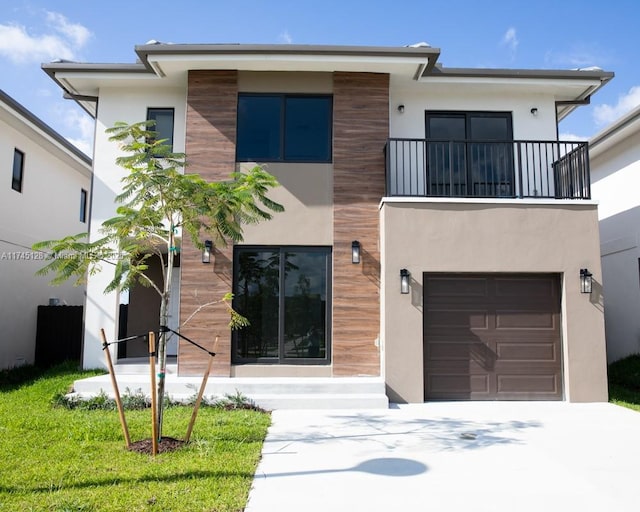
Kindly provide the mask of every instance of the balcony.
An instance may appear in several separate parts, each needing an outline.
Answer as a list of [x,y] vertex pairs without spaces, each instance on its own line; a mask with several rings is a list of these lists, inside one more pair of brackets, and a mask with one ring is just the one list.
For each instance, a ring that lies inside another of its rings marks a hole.
[[397,197],[521,198],[591,199],[588,146],[586,142],[532,141],[485,141],[418,139],[395,139],[389,139],[385,148],[386,162],[386,195]]

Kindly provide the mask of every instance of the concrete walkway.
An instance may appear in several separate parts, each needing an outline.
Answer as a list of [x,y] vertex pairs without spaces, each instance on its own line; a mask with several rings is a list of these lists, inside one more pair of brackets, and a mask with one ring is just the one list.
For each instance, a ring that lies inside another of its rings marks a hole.
[[573,404],[560,402],[456,402],[393,406],[387,410],[346,411],[296,410],[275,410],[250,495],[247,512],[433,511],[516,512],[536,511],[623,512],[640,511],[640,499],[637,490],[640,479],[640,414],[611,404]]

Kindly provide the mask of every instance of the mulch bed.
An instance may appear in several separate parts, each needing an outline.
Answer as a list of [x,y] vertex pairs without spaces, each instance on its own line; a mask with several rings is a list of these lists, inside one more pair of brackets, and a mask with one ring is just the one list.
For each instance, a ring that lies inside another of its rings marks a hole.
[[[158,453],[171,452],[179,449],[186,445],[185,441],[169,437],[162,437],[161,440],[158,444]],[[129,450],[139,453],[148,454],[152,453],[152,439],[143,439],[143,440],[131,443]]]

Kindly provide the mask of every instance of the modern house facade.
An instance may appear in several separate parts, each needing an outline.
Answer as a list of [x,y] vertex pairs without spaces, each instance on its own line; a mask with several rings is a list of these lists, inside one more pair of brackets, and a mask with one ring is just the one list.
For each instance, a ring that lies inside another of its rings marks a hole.
[[[246,228],[242,244],[214,250],[210,264],[203,263],[201,251],[182,240],[173,322],[178,326],[202,303],[233,291],[235,308],[251,320],[250,327],[231,334],[224,307],[196,315],[180,332],[193,339],[210,343],[219,335],[213,374],[229,378],[382,378],[391,401],[412,402],[439,399],[559,399],[589,401],[607,400],[603,309],[580,289],[580,269],[588,269],[597,283],[601,281],[596,203],[590,199],[587,144],[557,141],[557,123],[614,76],[604,71],[548,71],[445,68],[438,65],[439,49],[424,46],[395,48],[276,45],[183,45],[155,43],[136,47],[137,64],[50,63],[43,69],[96,119],[92,231],[113,213],[122,174],[113,164],[119,152],[103,132],[116,122],[161,118],[175,150],[187,152],[188,170],[211,180],[225,180],[234,170],[260,163],[281,183],[269,196],[286,207],[270,221]],[[119,295],[102,293],[110,276],[104,272],[88,281],[84,366],[97,366],[102,362],[99,328],[112,340],[123,332],[118,320]],[[179,375],[201,375],[207,361],[196,348],[181,342],[176,349]]]
[[34,363],[35,359],[37,306],[49,304],[49,298],[55,298],[59,304],[80,305],[84,304],[84,287],[75,287],[69,284],[54,288],[49,285],[50,278],[35,276],[36,271],[43,266],[45,255],[31,250],[32,243],[88,231],[91,182],[91,159],[8,95],[0,90],[0,158],[3,178],[0,188],[0,213],[3,220],[0,226],[0,369]]
[[604,291],[605,317],[608,361],[612,362],[632,354],[640,354],[640,321],[637,313],[640,309],[640,251],[639,247],[640,223],[640,202],[637,191],[640,181],[640,108],[636,108],[594,136],[589,142],[591,164],[593,197],[599,201],[599,220]]

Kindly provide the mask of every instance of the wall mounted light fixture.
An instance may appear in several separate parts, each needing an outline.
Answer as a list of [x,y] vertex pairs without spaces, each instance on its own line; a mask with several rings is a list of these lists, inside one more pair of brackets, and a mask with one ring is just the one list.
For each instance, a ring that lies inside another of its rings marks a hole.
[[588,269],[584,268],[580,270],[580,289],[581,293],[590,294],[592,293],[592,273],[590,273]]
[[358,264],[360,263],[361,255],[361,249],[360,242],[356,240],[352,241],[352,263],[354,264]]
[[399,104],[401,105],[398,105],[397,109],[400,114],[404,113],[405,108],[404,104]]
[[207,264],[211,263],[211,254],[213,246],[212,241],[207,239],[204,243],[204,247],[202,253],[202,263]]
[[404,268],[400,270],[400,288],[401,294],[408,294],[410,290],[410,273],[406,268],[405,270]]

